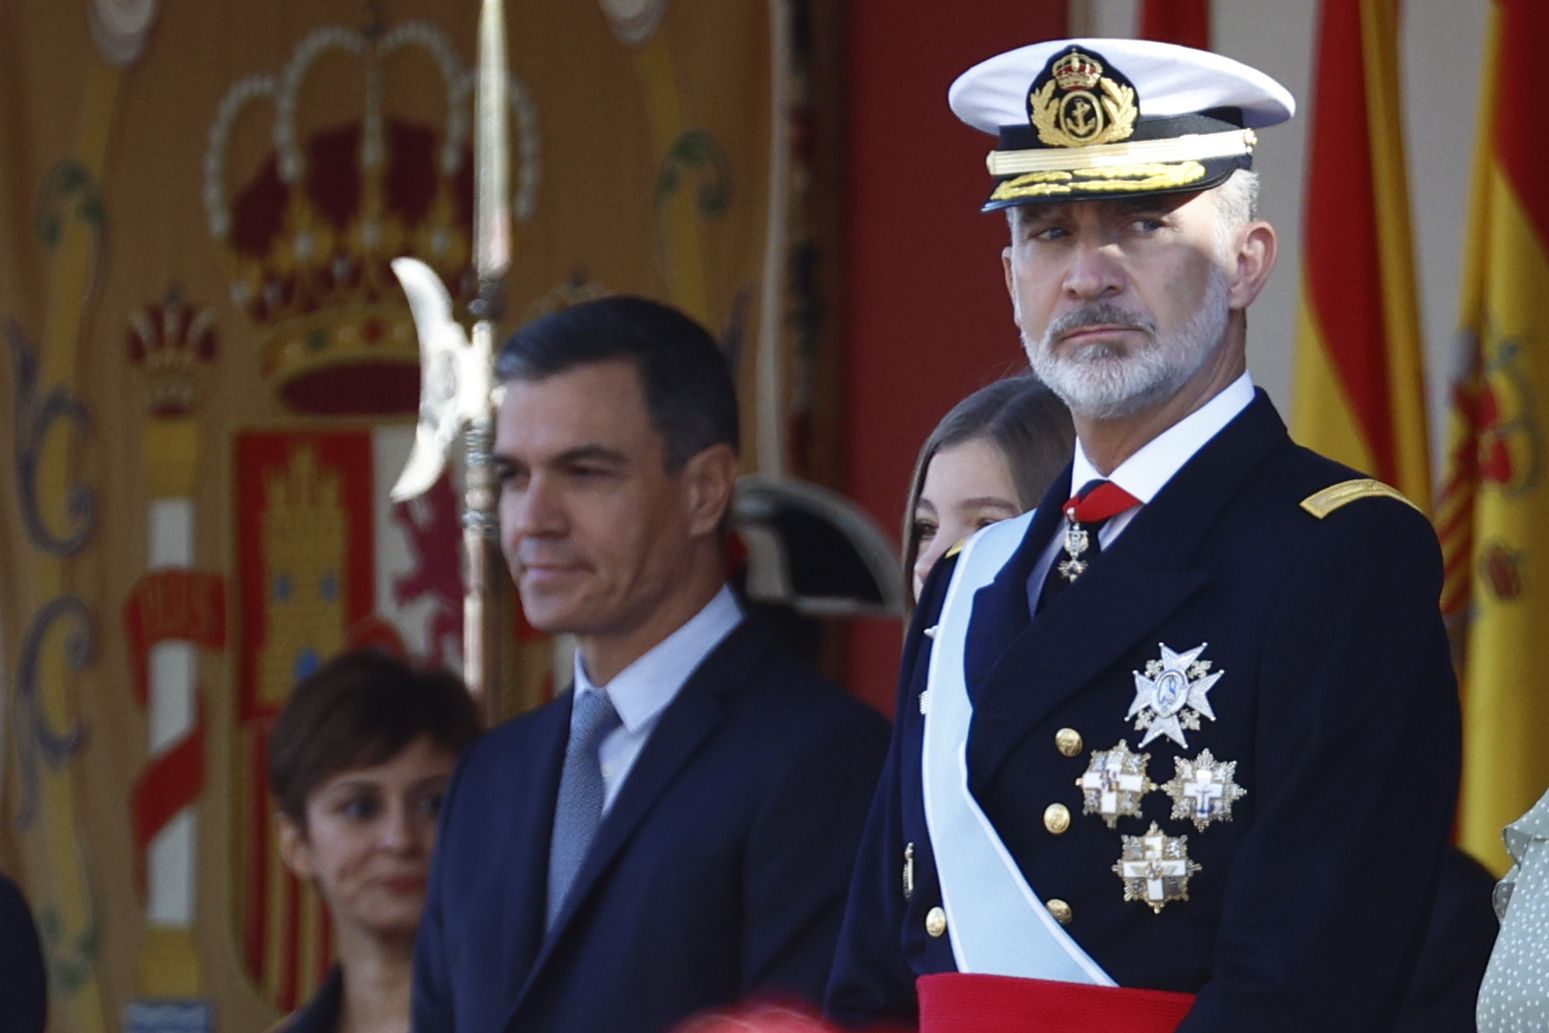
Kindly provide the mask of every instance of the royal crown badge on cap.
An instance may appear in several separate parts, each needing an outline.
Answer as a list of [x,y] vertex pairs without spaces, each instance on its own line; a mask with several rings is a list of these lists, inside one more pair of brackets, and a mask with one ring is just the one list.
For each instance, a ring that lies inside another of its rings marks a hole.
[[964,122],[999,137],[986,162],[997,183],[984,211],[1037,202],[1111,198],[1210,188],[1239,168],[1251,168],[1256,129],[1286,120],[1294,111],[1294,99],[1278,82],[1253,68],[1211,52],[1151,41],[1079,38],[1035,44],[991,58],[961,75],[949,91],[949,105]]

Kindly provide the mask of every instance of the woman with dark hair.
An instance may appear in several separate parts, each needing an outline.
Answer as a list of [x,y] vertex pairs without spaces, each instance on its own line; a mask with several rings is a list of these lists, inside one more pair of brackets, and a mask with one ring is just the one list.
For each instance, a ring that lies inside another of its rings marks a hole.
[[906,599],[915,601],[934,563],[952,546],[985,525],[1017,515],[1035,506],[1056,474],[1068,463],[1073,452],[1074,432],[1069,411],[1055,394],[1030,374],[994,382],[968,396],[947,413],[925,441],[915,465],[905,512],[903,563]]
[[409,1030],[412,951],[427,885],[441,799],[459,754],[479,734],[478,714],[462,683],[449,672],[419,669],[378,651],[343,653],[298,684],[274,727],[269,750],[269,782],[278,807],[278,838],[282,859],[295,876],[313,882],[329,909],[338,962],[313,1000],[275,1028],[286,1033],[339,1033],[356,1030],[392,1031]]

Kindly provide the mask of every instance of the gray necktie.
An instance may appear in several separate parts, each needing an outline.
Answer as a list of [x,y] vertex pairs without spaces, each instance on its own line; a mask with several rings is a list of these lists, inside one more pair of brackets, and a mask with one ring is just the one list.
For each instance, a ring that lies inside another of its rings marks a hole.
[[604,797],[604,787],[598,752],[602,739],[621,722],[618,714],[605,692],[596,690],[577,695],[555,809],[548,882],[546,928],[552,925],[581,866],[600,819]]

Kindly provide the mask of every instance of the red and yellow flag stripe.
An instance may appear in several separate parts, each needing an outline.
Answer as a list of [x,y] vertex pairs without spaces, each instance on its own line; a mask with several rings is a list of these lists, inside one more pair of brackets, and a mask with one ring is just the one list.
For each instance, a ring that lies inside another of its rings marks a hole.
[[1464,768],[1459,820],[1460,844],[1500,871],[1507,865],[1500,830],[1530,807],[1549,786],[1549,691],[1544,678],[1549,665],[1549,491],[1544,486],[1549,408],[1549,180],[1544,167],[1549,155],[1536,72],[1549,41],[1549,7],[1540,0],[1496,0],[1491,8],[1460,312],[1460,369],[1453,385],[1447,472],[1438,503],[1437,521],[1447,570],[1442,606],[1454,629],[1454,657],[1463,680]]
[[1318,49],[1305,202],[1302,291],[1293,400],[1293,434],[1300,442],[1389,483],[1423,508],[1430,499],[1430,473],[1420,330],[1416,296],[1402,121],[1398,36],[1399,0],[1324,0],[1320,7]]

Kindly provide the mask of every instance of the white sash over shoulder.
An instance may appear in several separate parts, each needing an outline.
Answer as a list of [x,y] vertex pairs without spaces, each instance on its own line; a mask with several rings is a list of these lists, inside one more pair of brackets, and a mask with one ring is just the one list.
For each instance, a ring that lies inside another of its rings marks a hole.
[[1030,886],[968,788],[966,743],[973,712],[965,680],[965,642],[976,592],[991,581],[1016,549],[1033,517],[1031,513],[992,525],[969,540],[958,558],[933,641],[922,753],[924,809],[939,878],[954,958],[959,972],[1014,976],[1112,987],[1117,983],[1059,925]]

